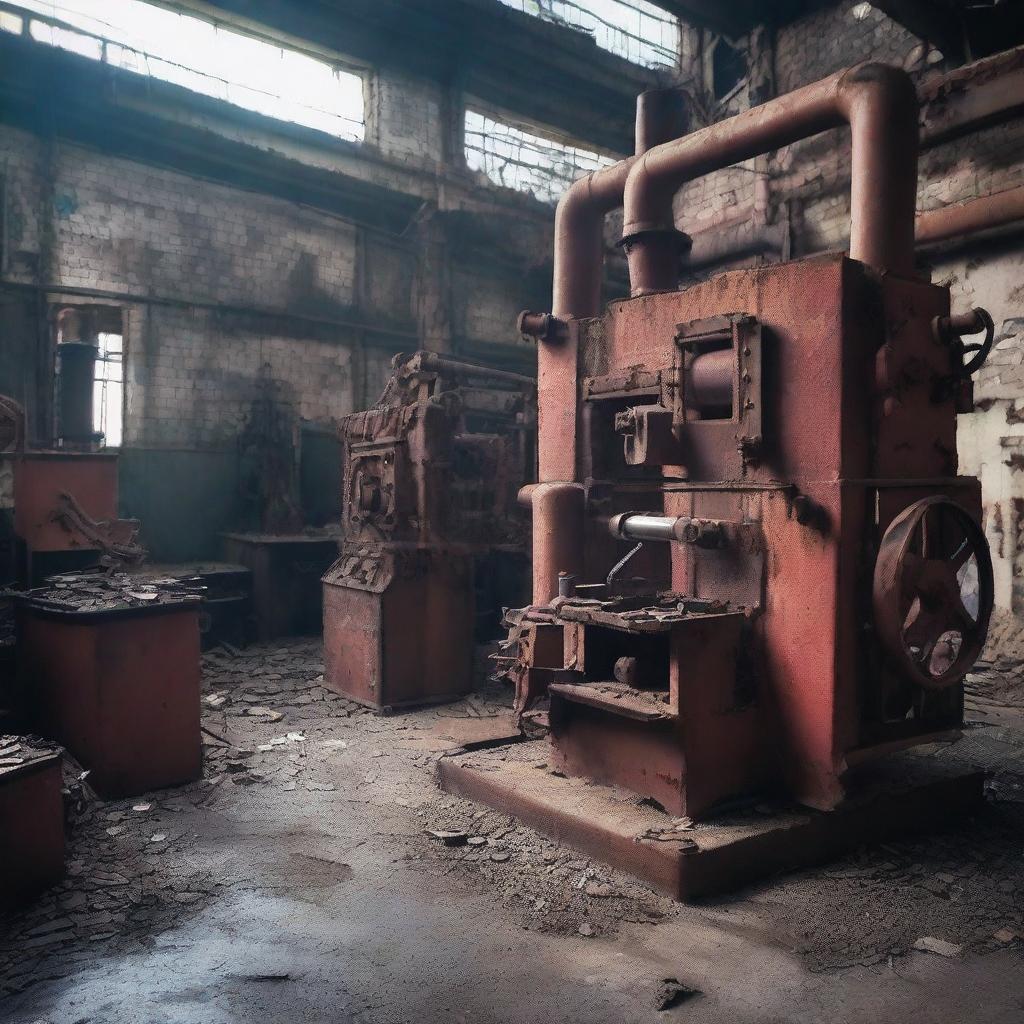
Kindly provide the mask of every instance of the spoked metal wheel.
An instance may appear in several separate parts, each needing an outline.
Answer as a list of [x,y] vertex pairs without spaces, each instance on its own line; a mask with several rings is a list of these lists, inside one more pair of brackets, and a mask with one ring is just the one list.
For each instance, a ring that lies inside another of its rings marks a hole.
[[940,690],[960,682],[980,655],[986,638],[993,604],[993,573],[990,553],[984,533],[970,514],[954,501],[943,496],[932,496],[910,505],[890,525],[883,538],[874,573],[873,602],[877,635],[906,676],[926,689]]

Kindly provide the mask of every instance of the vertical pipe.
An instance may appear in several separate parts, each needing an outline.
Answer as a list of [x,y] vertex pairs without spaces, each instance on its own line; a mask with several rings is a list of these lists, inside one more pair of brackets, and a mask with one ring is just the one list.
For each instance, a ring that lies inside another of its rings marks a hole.
[[548,604],[558,593],[558,576],[561,571],[580,578],[583,572],[585,493],[581,484],[567,482],[539,483],[531,492],[533,540],[533,604]]
[[[566,320],[594,317],[600,314],[605,214],[620,206],[628,173],[635,156],[580,178],[565,192],[556,209],[554,234],[553,315]],[[571,330],[566,341],[538,343],[538,476],[542,484],[570,483],[577,478],[578,356],[576,335]],[[555,499],[534,499],[534,603],[547,603],[557,592],[557,573],[561,570],[582,574],[582,547],[577,566],[553,564],[577,542],[561,531],[569,531],[582,545],[582,509],[576,522],[575,514],[548,519],[548,503]],[[686,111],[683,92],[676,89],[656,89],[638,96],[635,147],[637,152],[675,137],[685,129]]]

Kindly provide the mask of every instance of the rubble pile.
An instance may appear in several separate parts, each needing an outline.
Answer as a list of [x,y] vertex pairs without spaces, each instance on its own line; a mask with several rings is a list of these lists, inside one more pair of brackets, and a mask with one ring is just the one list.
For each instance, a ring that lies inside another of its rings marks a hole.
[[997,611],[993,616],[985,649],[967,679],[966,690],[969,695],[994,703],[1007,706],[1024,707],[1024,621],[1019,616]]

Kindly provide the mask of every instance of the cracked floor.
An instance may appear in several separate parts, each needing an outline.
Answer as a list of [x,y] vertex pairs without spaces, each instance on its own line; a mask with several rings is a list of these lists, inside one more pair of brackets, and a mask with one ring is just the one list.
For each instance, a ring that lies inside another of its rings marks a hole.
[[[384,1024],[409,1022],[692,1021],[769,1022],[888,1020],[1018,1022],[1024,1012],[1024,713],[979,690],[969,701],[969,726],[959,744],[935,753],[992,770],[986,809],[970,822],[951,822],[931,836],[863,849],[823,868],[778,877],[696,906],[681,906],[497,813],[439,792],[434,781],[436,760],[446,749],[510,732],[509,693],[488,684],[457,704],[382,719],[324,689],[319,644],[305,640],[204,654],[205,777],[193,785],[129,800],[86,803],[70,832],[67,881],[0,925],[0,1013],[13,1024],[126,1022],[204,1024],[274,1020]],[[698,993],[660,1011],[667,977]],[[953,958],[913,949],[924,936],[962,948]],[[430,832],[464,832],[473,842],[448,847]]]

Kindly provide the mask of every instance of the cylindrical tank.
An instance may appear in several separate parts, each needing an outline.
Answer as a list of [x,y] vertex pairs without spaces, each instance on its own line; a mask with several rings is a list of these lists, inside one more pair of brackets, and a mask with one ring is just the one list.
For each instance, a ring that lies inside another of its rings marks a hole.
[[62,446],[86,446],[95,440],[96,434],[93,423],[93,394],[97,348],[92,344],[76,341],[63,342],[57,346],[56,386],[57,434]]

